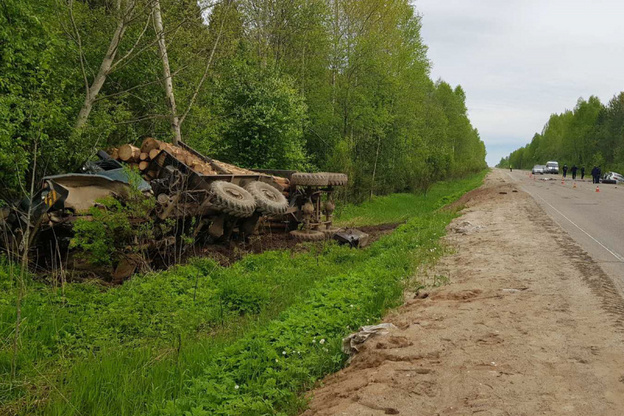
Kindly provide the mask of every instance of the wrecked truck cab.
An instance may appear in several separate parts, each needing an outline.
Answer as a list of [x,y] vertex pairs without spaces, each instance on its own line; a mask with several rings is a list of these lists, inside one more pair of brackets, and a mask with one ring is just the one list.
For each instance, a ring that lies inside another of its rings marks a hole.
[[[81,214],[86,212],[95,205],[97,200],[111,196],[118,196],[122,198],[127,198],[131,189],[130,184],[130,177],[124,168],[94,174],[69,174],[57,175],[43,178],[48,190],[44,197],[51,202],[55,201],[53,206],[48,204],[51,209],[67,209],[77,214]],[[150,185],[142,179],[137,187],[140,191],[147,192],[151,191]]]
[[25,245],[23,238],[28,225],[29,231],[29,246],[31,246],[43,230],[50,229],[70,220],[72,216],[86,214],[89,209],[97,204],[97,200],[111,196],[123,198],[128,196],[131,190],[131,183],[143,192],[151,193],[151,186],[146,181],[139,177],[135,177],[117,161],[113,161],[105,152],[97,152],[101,160],[87,164],[83,170],[92,173],[73,173],[47,176],[42,179],[42,186],[32,199],[27,197],[13,204],[3,208],[0,217],[0,230],[5,237],[0,243],[5,246],[5,250],[18,252],[22,250]]
[[42,201],[46,211],[53,211],[66,209],[78,214],[85,213],[90,208],[95,205],[97,200],[111,196],[117,196],[123,198],[128,198],[132,186],[145,193],[151,193],[151,185],[138,175],[133,175],[130,171],[117,161],[110,158],[106,152],[99,151],[97,155],[101,159],[95,162],[87,162],[82,169],[83,173],[72,173],[48,176],[43,178],[43,187],[33,199],[35,201]]

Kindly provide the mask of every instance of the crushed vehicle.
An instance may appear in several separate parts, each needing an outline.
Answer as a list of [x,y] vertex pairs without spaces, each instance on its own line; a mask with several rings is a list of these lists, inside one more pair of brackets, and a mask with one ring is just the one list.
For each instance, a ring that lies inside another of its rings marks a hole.
[[608,172],[601,177],[601,182],[607,184],[617,184],[624,183],[624,176],[618,173],[614,172]]
[[[161,255],[167,248],[179,246],[181,236],[208,243],[227,241],[235,237],[246,238],[254,233],[281,231],[300,241],[317,241],[332,237],[339,229],[333,226],[334,188],[348,184],[347,175],[339,173],[312,173],[288,171],[249,170],[206,157],[182,142],[176,146],[147,137],[140,148],[128,144],[108,152],[98,151],[98,162],[88,162],[81,172],[43,177],[43,186],[31,199],[27,198],[0,210],[0,247],[11,253],[20,253],[28,246],[34,253],[34,258],[45,257],[44,252],[56,258],[58,253],[68,253],[73,225],[80,218],[88,218],[91,209],[98,206],[100,200],[111,196],[123,203],[133,189],[155,199],[155,206],[148,218],[135,218],[136,224],[148,220],[156,222],[173,224],[168,233],[132,243]],[[140,266],[140,261],[130,256],[114,265],[113,279],[119,280],[128,277]],[[139,169],[143,179],[135,180],[129,168]]]

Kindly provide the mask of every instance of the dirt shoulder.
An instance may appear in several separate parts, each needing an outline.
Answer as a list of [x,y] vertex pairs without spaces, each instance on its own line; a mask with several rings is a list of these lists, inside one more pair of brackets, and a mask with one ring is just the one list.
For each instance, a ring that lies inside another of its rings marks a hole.
[[450,284],[430,291],[423,299],[407,293],[406,304],[385,319],[399,327],[389,334],[370,340],[346,369],[324,380],[324,385],[312,392],[310,407],[303,415],[374,415],[393,414],[416,415],[621,415],[624,408],[624,355],[623,330],[624,304],[610,280],[585,252],[542,211],[529,195],[516,190],[502,171],[494,171],[487,177],[484,186],[466,195],[461,202],[467,206],[462,215],[450,225],[446,242],[454,248],[454,254],[445,257],[431,274],[450,278]]

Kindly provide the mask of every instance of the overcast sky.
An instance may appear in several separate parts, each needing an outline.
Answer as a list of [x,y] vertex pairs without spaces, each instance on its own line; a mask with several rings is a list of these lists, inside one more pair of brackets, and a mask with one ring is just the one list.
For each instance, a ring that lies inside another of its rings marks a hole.
[[594,0],[413,0],[416,9],[423,17],[422,37],[429,48],[428,55],[433,64],[432,79],[441,78],[453,85],[461,84],[466,93],[470,119],[486,144],[488,164],[492,166],[515,149],[528,143],[535,132],[540,132],[551,114],[574,108],[579,97],[598,96],[604,104],[624,88],[624,1]]

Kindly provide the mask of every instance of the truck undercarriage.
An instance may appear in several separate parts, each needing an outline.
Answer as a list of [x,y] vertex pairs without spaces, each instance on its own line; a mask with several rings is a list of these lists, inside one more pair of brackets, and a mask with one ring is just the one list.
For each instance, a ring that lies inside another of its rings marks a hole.
[[[129,157],[119,158],[119,151],[98,152],[99,161],[87,163],[82,172],[44,177],[41,189],[31,199],[27,198],[0,210],[0,248],[11,256],[20,256],[27,248],[32,265],[46,270],[57,266],[76,269],[93,267],[71,248],[76,221],[91,221],[95,210],[107,210],[103,200],[112,197],[123,205],[135,196],[153,200],[153,208],[145,215],[131,215],[130,222],[137,230],[149,223],[151,233],[137,233],[127,242],[127,250],[111,264],[111,280],[121,281],[140,269],[173,263],[187,248],[197,244],[215,244],[237,240],[243,241],[255,233],[283,233],[301,241],[318,241],[330,238],[340,229],[333,226],[334,188],[347,184],[347,176],[339,173],[310,173],[282,170],[248,170],[208,158],[183,143],[177,147],[149,138],[144,141],[139,155],[132,145]],[[146,162],[139,165],[134,164],[134,159]],[[140,165],[140,175],[135,172]]]

